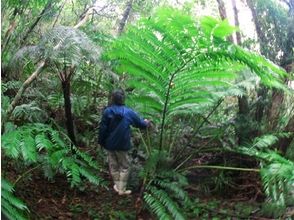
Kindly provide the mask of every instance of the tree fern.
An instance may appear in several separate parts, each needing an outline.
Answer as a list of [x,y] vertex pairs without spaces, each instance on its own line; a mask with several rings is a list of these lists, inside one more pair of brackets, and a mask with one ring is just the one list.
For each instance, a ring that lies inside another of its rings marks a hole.
[[236,151],[240,153],[254,157],[261,161],[261,176],[264,189],[266,194],[273,202],[283,206],[287,205],[287,198],[294,190],[294,163],[291,161],[285,158],[276,152],[270,149],[271,146],[276,144],[279,138],[287,136],[292,134],[286,133],[275,134],[277,135],[270,134],[255,138],[252,145],[248,144],[248,146],[239,147],[231,150]]
[[25,217],[25,213],[29,210],[23,201],[13,195],[14,190],[12,185],[5,179],[1,177],[1,211],[8,219],[13,220],[17,219],[19,220],[23,220],[28,219]]
[[25,125],[3,135],[2,140],[2,148],[6,155],[14,159],[21,159],[27,163],[41,163],[44,171],[48,178],[52,177],[53,172],[60,171],[65,174],[71,183],[71,186],[78,186],[81,182],[82,177],[84,177],[90,182],[96,185],[103,184],[103,179],[97,175],[100,172],[101,168],[97,162],[92,157],[85,153],[80,151],[76,147],[72,147],[74,155],[70,147],[70,143],[67,138],[62,137],[59,132],[58,132],[47,125],[38,123]]
[[107,59],[117,60],[116,71],[120,73],[126,73],[130,76],[127,85],[136,89],[134,94],[129,98],[129,104],[135,106],[143,113],[153,116],[154,120],[160,123],[159,149],[163,147],[164,132],[167,122],[174,116],[192,110],[196,112],[200,112],[214,104],[220,98],[230,94],[223,92],[234,87],[236,92],[239,88],[233,84],[239,71],[245,68],[249,68],[258,75],[262,83],[271,87],[284,88],[282,84],[282,78],[285,74],[282,70],[263,58],[230,43],[224,39],[236,29],[224,21],[219,21],[209,17],[205,17],[198,23],[190,16],[181,11],[169,8],[159,10],[154,17],[140,20],[136,26],[132,27],[114,43],[106,55]]

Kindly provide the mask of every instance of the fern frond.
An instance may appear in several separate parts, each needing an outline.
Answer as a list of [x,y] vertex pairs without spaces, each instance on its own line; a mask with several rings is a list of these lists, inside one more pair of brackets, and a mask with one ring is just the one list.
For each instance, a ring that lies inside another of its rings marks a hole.
[[24,214],[29,210],[23,201],[13,195],[14,190],[11,184],[5,179],[1,177],[1,210],[5,216],[9,219],[13,220],[16,219],[25,220],[26,218]]
[[[97,185],[102,185],[103,183],[102,178],[97,175],[100,172],[101,168],[95,160],[91,156],[84,152],[82,152],[74,146],[71,148],[67,137],[66,139],[57,131],[47,125],[39,123],[33,123],[35,124],[30,124],[20,127],[13,131],[4,134],[2,138],[2,147],[6,155],[15,159],[22,158],[25,162],[34,163],[41,162],[45,174],[48,178],[52,178],[54,173],[57,172],[66,173],[68,179],[71,183],[71,187],[81,185],[81,176],[83,176],[90,182]],[[74,152],[71,150],[74,149]]]
[[290,192],[294,190],[294,163],[280,155],[276,152],[269,149],[270,146],[274,144],[278,141],[279,135],[282,137],[290,134],[280,133],[282,134],[270,135],[266,135],[259,137],[254,140],[252,145],[241,147],[236,148],[238,149],[230,149],[236,151],[243,154],[248,155],[261,160],[261,176],[264,189],[267,196],[275,203],[285,206],[286,199]]
[[[225,37],[237,29],[229,25],[227,21],[221,21],[208,17],[203,18],[199,26],[191,16],[180,10],[169,8],[160,8],[153,17],[146,19],[141,19],[136,26],[130,27],[128,31],[115,41],[105,57],[117,61],[115,68],[118,73],[126,73],[132,76],[128,85],[135,87],[133,102],[128,102],[142,112],[151,115],[155,118],[160,114],[160,141],[159,146],[161,150],[163,143],[164,131],[166,123],[171,117],[189,112],[198,112],[214,104],[218,99],[232,94],[240,96],[243,94],[234,81],[237,77],[238,72],[249,68],[260,80],[265,85],[285,90],[286,88],[283,84],[283,77],[286,76],[285,72],[267,60],[226,41]],[[145,97],[140,100],[136,97]]]
[[35,136],[35,138],[36,147],[37,147],[40,152],[44,147],[47,151],[48,150],[52,149],[53,145],[53,144],[44,133],[41,133]]
[[173,217],[174,219],[181,220],[185,219],[181,212],[180,212],[178,207],[177,205],[169,196],[165,191],[158,189],[155,187],[149,186],[147,189],[154,197],[160,201]]
[[172,219],[170,215],[167,212],[167,211],[163,205],[155,198],[150,194],[146,192],[145,192],[143,197],[145,202],[156,215],[157,215],[158,219],[163,220],[167,220]]
[[80,174],[85,177],[86,177],[88,181],[96,185],[102,185],[103,181],[104,180],[91,171],[84,167],[80,166],[79,169]]
[[30,131],[28,131],[23,133],[22,134],[22,142],[20,144],[22,154],[25,161],[29,161],[36,162],[37,158],[36,145],[34,138],[31,135]]

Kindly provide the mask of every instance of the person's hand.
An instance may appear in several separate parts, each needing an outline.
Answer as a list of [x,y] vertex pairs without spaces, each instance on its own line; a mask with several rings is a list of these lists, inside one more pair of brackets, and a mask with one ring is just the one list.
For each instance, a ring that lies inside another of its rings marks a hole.
[[148,127],[151,125],[151,121],[147,119],[144,119],[144,122],[146,122]]

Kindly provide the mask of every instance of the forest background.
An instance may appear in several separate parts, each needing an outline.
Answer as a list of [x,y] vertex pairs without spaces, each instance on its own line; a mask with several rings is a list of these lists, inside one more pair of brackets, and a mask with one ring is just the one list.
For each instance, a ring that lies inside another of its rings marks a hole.
[[[192,0],[188,1],[150,0],[107,0],[101,1],[89,0],[6,0],[1,3],[1,214],[11,219],[250,219],[291,219],[294,214],[294,117],[293,86],[294,0]],[[133,130],[133,149],[131,153],[133,169],[129,184],[134,193],[126,198],[115,196],[108,173],[106,155],[97,143],[98,124],[103,110],[108,105],[109,95],[114,88],[124,88],[127,93],[127,104],[143,116],[153,121],[152,127],[146,131]]]

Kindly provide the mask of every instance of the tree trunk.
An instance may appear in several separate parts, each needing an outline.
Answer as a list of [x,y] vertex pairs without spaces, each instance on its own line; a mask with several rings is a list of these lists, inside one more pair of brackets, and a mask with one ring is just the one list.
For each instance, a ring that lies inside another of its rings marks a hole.
[[[239,24],[238,11],[236,4],[236,1],[235,0],[231,0],[233,8],[234,14],[235,26],[239,27]],[[236,34],[236,40],[238,45],[241,45],[242,41],[241,43],[241,35],[239,31],[237,31]]]
[[124,11],[123,16],[120,22],[119,21],[118,32],[118,36],[122,34],[120,33],[122,33],[125,26],[128,18],[130,14],[132,8],[133,0],[129,0],[126,5],[126,7]]
[[68,135],[72,142],[72,143],[76,145],[76,141],[74,129],[73,117],[71,109],[70,89],[70,78],[68,78],[64,81],[62,81],[62,85],[64,100],[64,107],[66,120],[66,124]]
[[254,4],[252,0],[246,0],[248,7],[249,7],[252,14],[253,19],[256,31],[260,45],[260,51],[262,55],[265,55],[265,50],[268,45],[265,45],[266,39],[265,34],[262,30],[261,25],[259,21],[258,17]]
[[[219,13],[222,20],[223,20],[227,19],[227,15],[224,2],[222,1],[224,0],[217,0]],[[227,38],[230,42],[234,43],[234,41],[232,35],[228,36]]]
[[24,92],[27,88],[38,76],[42,71],[45,66],[46,61],[42,61],[38,64],[37,68],[30,77],[26,80],[18,91],[16,95],[11,103],[8,108],[6,114],[6,115],[7,120],[13,111],[15,107],[21,98]]
[[286,154],[288,148],[293,140],[294,136],[293,131],[294,133],[294,116],[292,116],[284,130],[286,132],[292,132],[292,135],[286,138],[281,138],[278,143],[279,148],[282,153],[285,154]]
[[[289,18],[287,36],[287,40],[285,48],[283,52],[283,56],[280,64],[289,74],[293,66],[293,52],[292,48],[294,47],[294,0],[290,0],[288,1],[284,1],[289,7]],[[280,115],[280,106],[282,105],[284,98],[283,92],[278,90],[274,89],[272,95],[272,100],[271,104],[268,108],[267,114],[268,128],[271,131],[275,130],[278,124],[279,119]],[[246,0],[247,4],[252,12],[253,19],[258,37],[259,38],[261,54],[264,55],[265,47],[269,46],[265,44],[266,40],[265,34],[263,32],[252,0]],[[281,152],[285,153],[289,145],[293,139],[293,136],[289,138],[283,138],[280,140],[278,145],[281,151]],[[260,121],[262,116],[264,112],[264,106],[262,102],[257,106],[256,117],[257,121]],[[258,94],[258,99],[265,99],[267,93],[267,88],[261,87],[260,91]],[[292,118],[288,123],[284,130],[287,131],[294,131],[294,119]]]
[[[239,128],[237,132],[238,136],[238,142],[240,146],[250,138],[252,131],[250,122],[251,122],[249,114],[250,108],[249,110],[248,97],[245,95],[241,96],[243,97],[238,97],[238,107],[239,109],[238,116],[240,120],[239,123],[240,123]],[[231,0],[232,4],[234,13],[234,20],[235,26],[239,27],[239,23],[238,12],[235,0]],[[241,35],[239,31],[236,32],[236,37],[237,45],[241,45]]]
[[30,27],[26,33],[25,34],[21,41],[22,46],[23,45],[28,37],[29,35],[33,30],[36,26],[47,11],[51,9],[52,4],[52,0],[49,0],[43,9],[40,14],[35,21]]
[[[239,97],[238,98],[238,107],[239,109],[237,117],[236,133],[238,137],[238,141],[239,145],[240,145],[245,142],[248,138],[251,132],[250,126],[250,122],[248,122],[249,112],[249,108],[247,96],[243,95],[245,96]],[[224,2],[221,0],[217,0],[220,17],[224,20],[225,19],[227,19],[227,16]],[[232,0],[233,10],[234,10],[234,14],[235,26],[239,26],[238,12],[237,9],[235,0]],[[240,32],[237,32],[237,44],[240,45],[241,43],[241,37]],[[233,36],[229,36],[228,39],[230,42],[234,43],[233,38]]]
[[[280,65],[286,70],[289,74],[292,70],[294,60],[293,56],[294,40],[294,0],[290,0],[289,3],[289,18],[287,34],[287,39],[285,48],[282,59]],[[281,90],[274,89],[273,92],[272,97],[272,101],[271,105],[269,109],[268,116],[270,124],[269,125],[269,130],[273,130],[277,127],[280,116],[280,107],[282,104],[284,100],[284,94]]]
[[66,1],[67,0],[64,0],[64,1],[60,7],[58,11],[58,14],[55,19],[53,23],[52,28],[54,28],[58,20],[65,5]]

